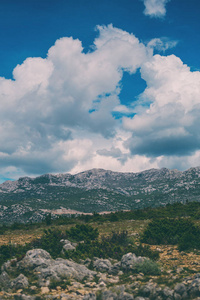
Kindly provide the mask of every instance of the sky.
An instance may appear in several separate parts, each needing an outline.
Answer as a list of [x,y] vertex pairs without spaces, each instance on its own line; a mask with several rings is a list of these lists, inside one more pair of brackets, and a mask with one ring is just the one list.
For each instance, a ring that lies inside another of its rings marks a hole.
[[137,172],[152,168],[166,168],[183,170],[200,165],[200,25],[200,0],[59,0],[0,0],[0,7],[0,183],[8,179],[13,180],[23,176],[33,177],[47,173],[75,173],[94,168],[100,168],[123,172]]

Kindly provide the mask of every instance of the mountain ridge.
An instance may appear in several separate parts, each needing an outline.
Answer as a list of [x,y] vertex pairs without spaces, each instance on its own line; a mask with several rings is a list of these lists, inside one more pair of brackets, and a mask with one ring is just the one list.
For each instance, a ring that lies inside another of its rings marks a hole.
[[8,222],[10,218],[17,220],[27,215],[27,221],[30,217],[34,219],[34,215],[42,217],[44,210],[68,209],[90,213],[95,212],[134,209],[164,205],[168,203],[192,201],[200,201],[200,167],[195,167],[184,171],[180,171],[175,169],[171,170],[166,168],[158,169],[151,169],[140,172],[115,172],[110,170],[98,169],[93,169],[74,174],[67,173],[61,174],[45,174],[34,178],[28,177],[22,177],[15,181],[6,181],[0,185],[0,221]]

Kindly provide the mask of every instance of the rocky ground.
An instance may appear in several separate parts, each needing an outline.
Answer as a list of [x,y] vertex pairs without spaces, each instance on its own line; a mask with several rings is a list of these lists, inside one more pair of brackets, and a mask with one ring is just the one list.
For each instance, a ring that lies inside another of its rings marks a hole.
[[[18,259],[14,259],[4,264],[1,269],[0,278],[0,300],[11,300],[16,299],[21,300],[61,299],[105,300],[127,300],[131,299],[142,300],[165,300],[200,299],[200,252],[195,250],[192,252],[179,252],[176,246],[164,245],[154,246],[150,248],[159,251],[159,257],[158,263],[161,271],[158,275],[146,275],[141,272],[135,272],[134,267],[135,263],[142,263],[146,258],[136,257],[133,253],[124,255],[120,261],[112,260],[103,260],[99,258],[87,259],[78,263],[71,260],[58,258],[54,260],[47,252],[41,249],[36,249],[28,251],[25,257]],[[98,224],[100,235],[106,232],[109,234],[114,229],[117,231],[127,229],[130,237],[134,238],[136,245],[139,235],[143,230],[148,221],[128,221]],[[0,245],[11,243],[22,244],[42,235],[43,229],[38,228],[33,231],[10,231],[0,237]],[[66,250],[71,249],[75,246],[70,242],[65,240],[63,243]]]
[[[167,246],[157,247],[155,246],[160,253],[160,257],[159,261],[161,269],[161,273],[154,276],[146,275],[134,272],[135,266],[149,260],[143,257],[137,257],[132,253],[125,254],[120,261],[109,259],[94,258],[91,262],[90,258],[77,263],[71,260],[59,258],[53,260],[49,253],[41,249],[36,249],[28,251],[24,257],[18,260],[14,259],[5,263],[1,268],[0,283],[1,290],[0,295],[0,299],[17,299],[28,300],[51,299],[60,299],[65,300],[69,299],[98,300],[129,300],[133,299],[138,300],[160,300],[165,299],[169,300],[196,299],[200,299],[200,257],[198,253],[187,253],[179,252],[175,247]],[[64,246],[69,249],[74,247],[69,241],[65,241]]]

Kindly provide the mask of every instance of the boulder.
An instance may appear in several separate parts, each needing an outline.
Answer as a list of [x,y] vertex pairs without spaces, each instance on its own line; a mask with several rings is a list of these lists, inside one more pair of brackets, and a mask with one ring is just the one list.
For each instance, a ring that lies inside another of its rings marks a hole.
[[88,258],[84,260],[83,263],[86,267],[89,267],[91,263],[91,259]]
[[17,294],[15,295],[14,296],[14,300],[35,300],[35,296],[31,296],[23,294]]
[[33,269],[37,267],[48,267],[50,263],[51,265],[52,260],[51,255],[46,251],[42,249],[34,249],[28,251],[23,259],[17,263],[17,267],[18,267],[21,269]]
[[96,295],[92,293],[90,293],[86,295],[83,297],[83,300],[96,300]]
[[104,272],[109,272],[111,270],[112,266],[111,262],[109,261],[111,260],[105,259],[97,259],[93,262],[93,266],[97,271]]
[[161,293],[161,289],[157,284],[153,283],[149,283],[145,285],[144,285],[141,290],[142,296],[147,297],[153,298],[157,299],[158,298],[160,293]]
[[13,263],[14,265],[17,261],[17,259],[15,258],[10,260],[9,260],[2,265],[1,268],[2,273],[4,271],[8,272],[11,271],[12,272],[14,268],[13,267]]
[[199,296],[200,286],[200,279],[197,275],[199,274],[197,274],[189,285],[189,286],[187,290],[187,291],[190,295],[192,297]]
[[121,265],[121,262],[118,262],[113,265],[112,266],[109,271],[109,274],[116,275],[119,273]]
[[62,243],[63,243],[63,250],[67,251],[71,250],[75,250],[76,249],[76,245],[78,244],[72,243],[68,240],[67,239],[63,239],[59,241]]
[[8,276],[7,272],[3,271],[0,275],[0,288],[3,289],[8,290],[6,289],[10,288],[11,283],[9,275]]
[[128,253],[124,255],[123,254],[121,261],[121,268],[125,270],[129,270],[134,269],[134,267],[138,264],[142,263],[146,258],[144,257],[140,257],[142,256],[136,257],[137,256],[133,253]]
[[73,278],[79,281],[86,277],[92,279],[96,272],[89,270],[86,266],[76,263],[71,260],[59,258],[55,259],[56,260],[52,259],[50,254],[46,251],[41,249],[35,249],[27,252],[25,256],[22,260],[17,263],[17,265],[21,270],[26,269],[30,269],[34,271],[38,277],[40,286],[46,286],[46,282],[50,282],[48,281],[53,280],[59,281],[62,278]]
[[164,299],[169,299],[167,300],[173,299],[173,293],[175,292],[168,287],[165,287],[162,291],[162,292]]
[[174,289],[175,293],[180,294],[178,295],[183,295],[186,291],[186,287],[183,283],[180,283],[176,284],[176,285]]
[[67,251],[71,251],[77,249],[71,244],[64,244],[63,246],[63,250]]
[[28,287],[29,283],[27,277],[22,274],[21,273],[18,277],[13,280],[12,279],[11,286],[12,288],[16,290],[21,289]]

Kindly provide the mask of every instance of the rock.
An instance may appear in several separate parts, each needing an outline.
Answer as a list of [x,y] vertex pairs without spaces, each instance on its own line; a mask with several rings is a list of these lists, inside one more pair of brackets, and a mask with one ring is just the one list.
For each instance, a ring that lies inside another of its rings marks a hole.
[[194,278],[191,283],[190,283],[188,288],[187,291],[189,293],[191,297],[199,296],[200,292],[200,278],[197,276],[200,274],[196,274],[194,277]]
[[1,273],[0,276],[0,288],[4,290],[8,290],[6,289],[10,288],[11,283],[9,275],[8,276],[7,271],[6,273],[5,271]]
[[119,281],[119,277],[117,276],[115,277],[109,278],[108,277],[106,281],[109,283],[114,284],[118,283]]
[[14,294],[14,299],[17,300],[35,300],[35,297],[34,296],[30,296],[23,294],[16,294],[15,296]]
[[113,300],[117,299],[117,294],[113,292],[109,291],[111,290],[105,290],[107,291],[103,291],[101,295],[101,298],[99,299],[106,300]]
[[52,259],[50,254],[46,251],[42,249],[34,249],[28,251],[25,256],[21,261],[17,263],[17,266],[22,269],[33,269],[37,267],[48,267],[48,266],[51,262]]
[[147,258],[143,257],[140,257],[142,256],[136,257],[137,256],[133,253],[128,253],[124,255],[123,254],[121,261],[121,268],[125,270],[130,270],[134,268],[135,266],[136,265],[141,263]]
[[85,277],[92,279],[95,274],[96,276],[96,272],[94,271],[89,270],[86,266],[82,265],[81,265],[70,260],[58,258],[53,263],[53,268],[56,272],[59,277],[68,277],[73,278],[79,281],[83,279]]
[[71,251],[76,249],[73,245],[69,244],[65,244],[63,247],[63,250],[67,251]]
[[86,267],[89,267],[91,263],[91,259],[87,258],[83,263]]
[[111,262],[107,259],[97,259],[93,262],[93,266],[97,271],[104,272],[108,272],[112,267],[112,266]]
[[109,274],[115,275],[119,274],[121,265],[121,262],[117,262],[119,263],[115,263],[114,266],[113,264],[109,271]]
[[186,287],[183,283],[180,283],[176,284],[176,285],[174,289],[175,293],[179,294],[180,295],[184,294],[185,291],[186,293]]
[[13,259],[12,259],[6,262],[1,266],[1,270],[2,272],[5,271],[13,271],[13,263],[14,265],[17,261],[17,259],[15,258]]
[[162,292],[162,293],[164,297],[164,299],[173,299],[173,293],[175,292],[168,287],[165,287]]
[[30,286],[30,289],[33,291],[37,290],[37,286],[33,285],[35,286]]
[[141,291],[142,295],[143,296],[145,297],[156,298],[156,300],[159,295],[161,291],[161,289],[156,285],[158,284],[153,283],[149,283],[145,285],[144,285]]
[[174,300],[181,300],[182,298],[180,294],[176,293],[174,293]]
[[19,289],[23,289],[27,287],[28,287],[29,283],[27,277],[22,274],[21,273],[18,277],[13,280],[12,279],[11,286],[12,288],[16,290]]
[[42,295],[47,294],[48,294],[50,290],[49,289],[48,287],[41,287],[41,293]]
[[184,292],[182,295],[182,299],[185,300],[187,300],[189,297],[187,292]]
[[86,295],[83,297],[83,300],[96,300],[96,295],[92,293],[90,293]]
[[99,286],[99,287],[103,288],[101,287],[106,287],[106,283],[104,281],[100,281]]
[[64,259],[58,258],[56,260],[52,259],[50,255],[47,251],[40,249],[35,249],[27,252],[25,256],[17,265],[20,269],[33,269],[39,279],[39,286],[45,286],[47,281],[52,279],[58,281],[62,278],[73,278],[79,281],[86,277],[92,279],[96,272],[89,270],[86,266],[76,263],[71,260]]
[[63,250],[68,251],[70,250],[71,251],[76,249],[74,245],[68,240],[64,239],[60,240],[60,242],[64,244],[63,246]]
[[117,298],[117,300],[133,300],[134,298],[131,294],[127,293],[121,293]]

